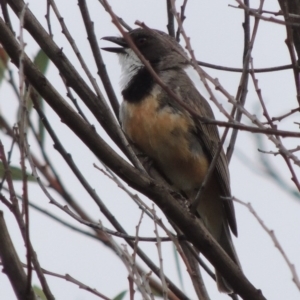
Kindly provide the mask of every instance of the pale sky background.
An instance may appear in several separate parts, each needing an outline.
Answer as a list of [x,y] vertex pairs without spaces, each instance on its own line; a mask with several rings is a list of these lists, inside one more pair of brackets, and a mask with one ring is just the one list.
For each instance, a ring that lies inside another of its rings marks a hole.
[[[72,231],[31,209],[30,217],[31,239],[41,264],[45,269],[62,274],[67,273],[109,297],[113,297],[123,290],[128,290],[127,270],[117,256],[100,243]],[[265,173],[257,149],[256,136],[249,133],[239,132],[235,153],[230,164],[232,194],[245,202],[250,202],[268,227],[274,231],[291,262],[300,270],[300,201],[285,191]],[[238,5],[233,1],[210,0],[194,1],[190,0],[187,6],[184,26],[191,40],[197,59],[213,64],[235,67],[242,67],[243,33],[242,24],[244,16],[243,11],[227,5]],[[239,237],[234,242],[245,274],[255,287],[260,288],[267,299],[278,300],[286,299],[290,300],[299,299],[300,295],[293,282],[289,269],[268,235],[263,230],[246,208],[236,204],[236,209]],[[48,106],[46,112],[52,124],[64,145],[88,180],[114,215],[131,235],[135,235],[135,228],[140,217],[140,212],[136,205],[106,177],[94,168],[92,163],[100,164],[94,156],[57,117]],[[288,51],[284,41],[286,37],[285,27],[276,24],[261,21],[252,54],[255,68],[276,66],[290,63]],[[287,112],[297,106],[292,70],[273,73],[257,74],[262,94],[272,116],[277,116]],[[110,0],[113,10],[133,27],[136,20],[143,21],[150,27],[166,31],[165,1],[157,0],[130,0],[124,1]],[[83,206],[95,220],[101,220],[106,227],[111,227],[94,203],[80,185],[61,157],[52,147],[53,143],[47,135],[47,145],[52,160],[73,197]],[[86,38],[86,34],[76,1],[69,0],[56,3],[87,64],[99,82],[94,61]],[[56,299],[81,300],[97,299],[97,297],[73,284],[57,278],[47,276],[48,283]],[[89,6],[92,19],[95,23],[95,29],[100,46],[109,45],[104,41],[100,41],[100,37],[119,34],[108,15],[96,0],[89,0]],[[14,121],[17,109],[17,102],[8,84],[2,84],[0,91],[0,108],[7,119]],[[89,230],[76,222],[52,205],[36,184],[30,186],[30,199],[51,212],[84,229]],[[25,248],[15,221],[10,212],[0,202],[0,209],[4,211],[6,221],[21,259],[25,261]],[[84,73],[61,31],[58,23],[52,14],[52,27],[55,41],[64,51],[80,73]],[[217,77],[221,83],[232,95],[236,95],[240,74],[206,69],[213,77]],[[269,156],[264,156],[290,189],[295,189],[288,168],[280,156]],[[179,285],[171,243],[165,243],[163,247],[164,269],[166,274]],[[102,53],[113,84],[121,100],[118,84],[120,72],[117,57],[110,53]],[[257,97],[250,79],[246,108],[252,113],[261,115]],[[28,2],[29,6],[45,27],[46,1],[33,0]],[[6,300],[16,299],[5,274],[0,273],[0,298]],[[66,92],[54,65],[50,65],[47,76],[65,98]],[[218,292],[214,282],[205,276],[207,287],[212,300],[231,299]],[[153,236],[154,224],[144,216],[140,236]],[[139,243],[144,250],[158,264],[157,250],[154,243]],[[39,49],[29,36],[25,35],[27,54],[32,58]],[[288,122],[282,122],[279,129],[299,130],[293,121],[299,121],[299,114],[295,114]],[[184,290],[191,299],[196,299],[189,277],[184,277]],[[279,11],[277,1],[266,0],[264,10]],[[102,136],[109,140],[95,120],[87,111],[82,103],[79,103]],[[263,137],[263,150],[276,150],[272,143]],[[292,148],[297,145],[297,139],[283,139],[285,146]],[[18,151],[16,147],[11,164],[18,166],[19,162]],[[7,152],[11,142],[4,136],[0,136]],[[226,108],[230,108],[224,97],[216,92],[219,100]],[[224,119],[215,106],[211,103],[217,119]],[[258,8],[258,1],[251,1],[251,7]],[[57,201],[61,200],[57,194],[50,190]],[[137,292],[134,299],[141,299],[141,295]],[[34,284],[40,285],[36,277],[33,278]],[[21,192],[21,185],[17,182],[16,187]],[[123,240],[115,238],[118,243],[124,244]],[[251,124],[244,116],[244,123]],[[183,1],[178,1],[178,10]],[[12,12],[13,23],[17,23]],[[295,165],[295,170],[299,175],[299,169]],[[182,265],[183,274],[186,268]],[[33,150],[35,145],[31,143]]]

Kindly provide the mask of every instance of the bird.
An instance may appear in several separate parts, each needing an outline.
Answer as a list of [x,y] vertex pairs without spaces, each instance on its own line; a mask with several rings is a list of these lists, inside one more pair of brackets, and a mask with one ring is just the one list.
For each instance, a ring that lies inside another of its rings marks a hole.
[[[155,166],[172,186],[191,201],[195,199],[208,170],[211,162],[220,144],[220,139],[217,126],[201,122],[169,94],[155,79],[126,41],[125,37],[107,36],[102,39],[115,44],[119,47],[102,47],[104,51],[117,53],[121,67],[121,79],[120,83],[123,100],[120,107],[120,120],[122,128],[129,140],[133,143],[144,153],[152,159]],[[161,31],[148,28],[137,28],[127,32],[128,36],[143,56],[147,60],[162,82],[171,90],[192,110],[198,115],[211,119],[215,119],[212,109],[206,99],[202,96],[189,76],[187,71],[191,65],[182,46],[171,36]],[[231,195],[229,171],[226,156],[222,148],[210,180],[200,199],[200,203],[197,208],[197,214],[210,233],[235,263],[240,267],[240,263],[233,244],[230,231],[237,237],[237,226],[233,201],[224,199],[224,197],[230,199]],[[234,292],[229,284],[216,269],[216,280],[219,291],[229,294]]]

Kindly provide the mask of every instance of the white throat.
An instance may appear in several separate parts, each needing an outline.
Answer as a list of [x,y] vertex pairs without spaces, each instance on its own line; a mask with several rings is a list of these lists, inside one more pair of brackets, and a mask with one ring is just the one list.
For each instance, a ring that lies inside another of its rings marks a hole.
[[127,54],[119,54],[119,62],[121,66],[122,71],[120,83],[121,89],[122,90],[127,87],[127,86],[133,77],[143,65],[142,63],[133,50],[129,48],[125,50]]

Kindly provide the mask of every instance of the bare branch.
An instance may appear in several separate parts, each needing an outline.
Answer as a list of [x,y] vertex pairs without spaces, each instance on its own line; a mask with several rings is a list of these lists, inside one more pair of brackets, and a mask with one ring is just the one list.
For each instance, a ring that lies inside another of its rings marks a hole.
[[[2,211],[0,211],[0,253],[1,261],[3,265],[3,271],[8,277],[10,281],[16,295],[17,299],[23,300],[26,294],[26,299],[31,300],[37,300],[31,287],[28,291],[28,284],[27,277],[24,271],[21,263],[12,242],[7,228],[5,222]],[[3,197],[1,193],[0,196],[1,202]]]
[[265,230],[272,240],[275,246],[279,251],[280,252],[289,268],[292,275],[293,281],[300,292],[300,281],[294,265],[295,264],[291,263],[288,257],[280,243],[277,238],[274,231],[270,229],[266,226],[264,222],[259,216],[252,206],[251,203],[246,203],[234,197],[233,196],[232,200],[248,208],[248,209],[253,215],[264,230]]

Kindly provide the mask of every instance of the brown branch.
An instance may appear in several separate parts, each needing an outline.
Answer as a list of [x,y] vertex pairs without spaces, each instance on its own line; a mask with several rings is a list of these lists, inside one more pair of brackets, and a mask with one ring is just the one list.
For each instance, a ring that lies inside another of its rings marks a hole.
[[13,30],[10,18],[7,7],[7,0],[0,0],[0,3],[2,11],[3,16],[6,23],[10,30],[13,32]]
[[[0,211],[0,253],[1,261],[3,265],[3,271],[7,276],[14,290],[16,297],[20,300],[24,300],[26,294],[26,299],[31,300],[37,300],[31,286],[28,291],[28,284],[27,277],[24,271],[20,260],[15,249],[9,234],[3,215],[3,211]],[[1,201],[4,196],[0,193],[0,197]]]
[[[20,110],[19,133],[19,144],[21,160],[22,181],[23,185],[23,194],[22,201],[23,208],[25,228],[25,234],[26,256],[28,269],[27,276],[27,289],[28,293],[30,293],[32,282],[32,268],[31,259],[30,234],[29,225],[30,227],[29,218],[29,211],[28,188],[28,184],[27,177],[25,160],[26,156],[25,145],[25,139],[27,138],[27,134],[26,134],[28,126],[27,117],[27,106],[28,96],[30,93],[30,88],[25,93],[25,77],[23,73],[23,67],[19,68],[19,80]],[[24,15],[27,4],[23,10],[20,16],[20,31],[19,36],[20,44],[22,51],[20,59],[20,65],[22,66],[22,60],[24,53],[25,47],[25,43],[23,35]]]
[[92,126],[80,107],[77,100],[76,99],[73,95],[72,91],[65,81],[64,82],[65,86],[67,90],[67,94],[66,94],[69,99],[71,100],[79,114],[88,124]]
[[[187,5],[187,0],[183,0],[183,3],[181,7],[180,17],[180,21],[182,25],[183,23],[186,18],[185,14],[185,10]],[[176,39],[178,43],[180,40],[180,28],[179,25],[176,33]]]
[[[250,35],[250,19],[249,15],[245,10],[244,15],[244,21],[243,25],[244,33],[244,39],[243,62],[243,70],[237,92],[236,97],[237,101],[243,106],[245,105],[246,99],[248,92],[248,82],[249,76],[247,71],[249,68],[249,63],[256,33],[258,25],[257,19],[256,18],[253,30],[252,37]],[[237,129],[234,129],[231,134],[230,140],[229,144],[227,148],[226,155],[229,164],[234,150],[235,144],[237,139],[238,131]],[[235,121],[240,122],[242,117],[242,112],[234,106],[232,109],[231,116],[235,116]],[[245,5],[249,5],[249,0],[244,0]]]
[[[204,62],[197,60],[197,63],[201,66],[223,71],[236,72],[243,72],[244,70],[245,69],[239,68],[234,68],[217,65]],[[257,68],[253,70],[255,73],[259,73],[272,72],[285,70],[290,69],[294,68],[293,67],[290,63],[289,65],[284,65],[275,67],[265,68]],[[247,72],[250,72],[250,70],[247,70]]]
[[[0,142],[0,159],[2,160],[4,169],[6,174],[6,180],[8,185],[10,197],[12,204],[10,208],[17,222],[23,239],[27,247],[29,247],[28,254],[29,252],[31,256],[31,260],[36,271],[44,292],[48,300],[54,300],[53,296],[46,280],[43,274],[42,274],[40,265],[35,252],[29,240],[27,240],[26,230],[26,226],[19,208],[17,197],[15,191],[13,184],[13,180],[11,175],[2,143]],[[30,294],[30,290],[28,288],[28,294]],[[0,18],[0,23],[2,20]],[[19,54],[22,52],[20,50]]]
[[[274,125],[272,120],[268,112],[261,93],[261,90],[258,85],[258,81],[255,77],[255,75],[252,71],[251,75],[259,100],[263,109],[263,113],[268,123],[271,127],[272,129],[277,130],[277,126]],[[290,159],[291,152],[288,151],[286,152],[279,151],[282,156],[284,159],[292,175],[292,180],[296,186],[298,190],[299,192],[300,190],[300,184],[293,168],[291,164]],[[279,136],[275,136],[276,140],[277,138],[278,143],[281,143],[281,140]]]
[[[168,291],[167,283],[165,277],[163,265],[163,261],[161,244],[162,240],[160,236],[159,235],[158,229],[158,225],[156,221],[154,219],[154,232],[156,236],[156,242],[155,244],[157,248],[159,262],[160,270],[160,277],[162,284],[162,295],[164,300],[167,300],[167,289]],[[153,215],[156,215],[154,204],[152,202],[152,209]]]
[[[300,193],[300,183],[298,179],[297,175],[295,171],[288,155],[282,154],[280,151],[280,153],[283,157],[288,167],[288,169],[289,169],[292,176],[291,179],[294,183]],[[288,152],[290,153],[294,152],[292,151],[293,152]]]
[[[254,115],[249,112],[243,107],[239,105],[239,104],[231,94],[229,94],[227,90],[222,86],[217,78],[213,78],[208,74],[206,72],[205,76],[209,79],[208,80],[214,84],[217,90],[218,90],[228,99],[229,103],[233,104],[233,105],[238,107],[239,110],[242,110],[243,114],[253,123],[259,128],[263,129],[267,129],[259,119],[258,119],[256,115]],[[279,150],[281,152],[288,156],[296,165],[300,166],[300,161],[298,157],[289,152],[288,151],[278,139],[272,135],[268,135],[269,140],[272,141]]]
[[[142,172],[144,172],[143,167],[137,158],[124,135],[118,123],[107,105],[104,104],[105,100],[98,97],[94,94],[64,53],[54,42],[47,32],[45,31],[43,27],[37,20],[30,10],[27,7],[24,18],[24,28],[27,29],[35,40],[44,51],[67,81],[67,84],[74,89],[77,94],[86,105],[94,116],[99,122],[111,138],[129,158],[138,169]],[[22,0],[7,0],[10,6],[18,17],[21,12],[25,4]]]
[[[95,131],[82,120],[59,95],[54,88],[40,72],[35,68],[27,57],[23,60],[24,66],[24,72],[31,83],[39,93],[49,104],[63,121],[88,147],[100,160],[105,161],[108,166],[112,170],[132,187],[149,197],[157,204],[171,221],[178,225],[189,241],[195,245],[199,251],[203,253],[212,264],[218,268],[224,277],[234,289],[239,294],[246,299],[256,300],[261,299],[265,299],[261,292],[254,287],[246,278],[239,268],[235,265],[224,251],[212,237],[204,226],[198,219],[194,217],[182,206],[180,202],[175,200],[168,189],[159,183],[140,172],[133,167],[113,151]],[[2,19],[0,17],[0,41],[12,59],[13,63],[18,65],[20,49],[18,43],[6,27]],[[17,10],[23,6],[21,0],[9,0],[9,3]],[[175,286],[173,290],[182,299],[186,299],[186,297]],[[27,19],[28,23],[32,20]]]
[[[32,152],[30,155],[33,160],[34,164],[38,169],[39,171],[45,178],[48,182],[48,185],[56,191],[64,200],[67,203],[84,219],[89,219],[87,215],[84,210],[70,194],[66,189],[48,157],[45,152],[43,148],[41,148],[41,151],[45,160],[45,163],[40,161]],[[14,140],[18,141],[15,136],[14,131],[10,127],[6,120],[0,114],[0,123],[5,129],[7,134]],[[34,97],[36,94],[32,93],[31,97]],[[50,172],[49,168],[51,169],[52,173]],[[38,144],[40,142],[37,140]]]
[[[299,69],[300,47],[300,38],[299,29],[296,25],[300,26],[299,18],[295,18],[290,15],[291,13],[294,14],[299,15],[300,11],[300,5],[299,1],[289,0],[284,1],[282,0],[278,0],[280,6],[284,17],[286,22],[290,22],[293,23],[293,26],[286,26],[287,37],[286,42],[290,55],[291,60],[293,67],[294,77],[297,94],[298,103],[300,106],[300,94],[299,73]],[[296,55],[295,51],[296,49],[297,55]]]
[[291,111],[287,113],[277,117],[272,117],[272,121],[279,121],[279,122],[283,120],[285,118],[295,113],[300,111],[300,107],[297,107],[297,108],[290,110]]
[[262,128],[250,126],[245,125],[241,123],[228,122],[224,121],[209,119],[210,118],[199,117],[200,121],[204,123],[217,125],[221,127],[229,128],[233,128],[244,131],[255,133],[259,133],[269,135],[280,136],[285,137],[298,138],[300,137],[300,133],[299,132],[295,132],[282,130],[275,128]]
[[[82,185],[86,190],[97,205],[101,211],[110,222],[117,230],[119,232],[124,235],[124,238],[128,244],[132,247],[134,247],[134,243],[130,238],[126,238],[128,235],[122,226],[110,212],[103,202],[92,187],[89,184],[76,165],[71,157],[64,148],[51,126],[43,112],[39,107],[39,103],[35,94],[33,92],[32,98],[34,105],[46,129],[55,143],[55,148],[62,156],[77,178]],[[76,217],[76,220],[92,228],[103,230],[97,226],[93,226],[93,222],[85,215],[80,214],[81,218],[74,214],[70,214],[70,212],[65,210],[67,213],[73,217]],[[138,254],[141,258],[149,267],[157,275],[157,268],[154,263],[150,260],[140,248],[137,248]],[[101,235],[100,235],[103,242],[112,249],[114,249],[109,241]],[[151,279],[151,284],[157,289],[161,288],[159,284]],[[174,285],[168,278],[168,284],[173,287]],[[169,297],[173,299],[172,293],[169,293]],[[140,271],[141,271],[141,267],[138,267]],[[58,204],[57,206],[62,209]]]
[[300,291],[300,281],[297,273],[295,267],[295,265],[291,263],[288,257],[276,236],[274,230],[269,229],[265,224],[261,217],[259,217],[259,216],[252,206],[251,203],[246,203],[236,198],[233,198],[232,200],[248,208],[248,209],[252,214],[258,222],[263,229],[265,230],[272,240],[275,246],[279,251],[284,259],[292,275],[293,280],[295,284],[299,291]]
[[50,2],[51,1],[47,0],[47,6],[45,18],[46,18],[48,29],[50,37],[53,38],[52,28],[50,18]]
[[[105,171],[94,165],[98,169],[101,171],[118,185],[118,187],[125,191],[133,200],[139,207],[141,209],[157,224],[166,232],[169,238],[160,237],[160,241],[172,241],[181,257],[187,268],[188,273],[193,281],[198,278],[199,278],[191,268],[190,264],[186,256],[192,256],[189,254],[191,253],[200,265],[214,281],[216,276],[213,273],[199,256],[197,252],[194,250],[190,244],[186,242],[186,238],[181,232],[175,224],[171,224],[177,233],[177,236],[174,236],[166,227],[163,223],[162,220],[157,217],[152,209],[152,213],[148,211],[151,209],[143,202],[137,194],[133,194],[122,182],[118,177],[105,166],[106,170]],[[182,250],[184,246],[188,252],[188,255],[185,255]],[[195,286],[196,290],[199,286],[199,281],[197,281],[197,287]],[[146,240],[138,238],[139,241],[144,241]],[[200,290],[204,291],[204,286]],[[205,292],[200,293],[205,295]],[[201,277],[200,280],[202,282]]]
[[[67,222],[51,213],[50,212],[31,202],[29,202],[29,206],[39,212],[43,214],[53,220],[68,228],[93,239],[99,241],[103,242],[103,239],[100,239],[99,236],[83,230],[78,227],[74,226],[70,223]],[[128,235],[121,232],[111,230],[102,226],[97,223],[93,223],[91,221],[91,226],[88,224],[84,224],[90,227],[104,232],[115,237],[124,239],[128,239],[133,241],[137,239],[141,242],[155,242],[158,240],[154,237],[143,237],[139,236],[137,237],[132,235]],[[172,234],[172,237],[161,237],[161,242],[171,242],[175,238]],[[11,204],[5,197],[0,200],[11,210]],[[176,237],[179,240],[186,240],[185,236],[181,235],[181,236]],[[17,195],[18,199],[21,200],[21,196]],[[7,187],[3,189],[7,191]],[[87,220],[81,219],[85,221]]]
[[[125,29],[129,31],[133,29],[120,17],[116,15],[116,17],[118,21]],[[98,0],[106,11],[107,11],[106,2],[102,0]]]
[[119,103],[113,88],[106,69],[100,50],[94,30],[94,25],[90,17],[87,5],[85,0],[79,0],[78,3],[82,16],[85,26],[88,37],[89,42],[94,58],[98,70],[98,74],[100,77],[107,95],[116,117],[119,118]]
[[[62,275],[55,272],[50,271],[43,268],[42,267],[42,272],[46,275],[52,276],[58,278],[63,279],[76,285],[81,289],[85,290],[105,300],[111,300],[111,298],[107,297],[103,294],[99,292],[94,288],[92,288],[78,280],[68,274]],[[22,263],[21,264],[23,268],[27,268],[27,265]],[[0,264],[1,266],[1,261]]]
[[174,17],[172,12],[172,8],[170,2],[170,0],[166,0],[167,8],[167,12],[168,22],[167,27],[169,35],[175,38],[175,32]]
[[62,32],[71,46],[75,54],[76,55],[81,66],[88,78],[96,93],[98,98],[102,103],[103,106],[106,107],[106,110],[109,110],[108,106],[105,100],[95,79],[89,69],[82,55],[81,54],[79,49],[76,43],[67,27],[63,17],[62,17],[54,0],[48,0],[61,26]]
[[[255,89],[256,92],[260,103],[263,111],[263,114],[267,121],[267,123],[273,130],[277,130],[277,126],[274,125],[273,121],[270,116],[268,112],[267,108],[263,99],[261,90],[259,87],[258,83],[258,79],[256,79],[254,72],[251,72],[251,76]],[[253,62],[251,59],[251,67],[253,67]]]
[[299,27],[300,25],[299,23],[288,22],[272,17],[266,17],[256,12],[256,9],[252,9],[243,4],[244,3],[240,0],[234,0],[239,3],[239,6],[235,7],[237,6],[228,5],[231,7],[239,9],[243,9],[248,11],[250,15],[265,21],[275,23],[281,25],[292,26]]
[[[199,253],[195,251],[191,244],[187,242],[181,231],[176,224],[172,223],[171,224],[176,232],[178,236],[174,236],[165,226],[160,218],[158,218],[154,210],[152,210],[154,222],[160,226],[167,234],[172,241],[182,259],[182,260],[186,267],[188,273],[194,286],[196,294],[197,294],[199,299],[209,299],[208,295],[206,291],[198,265],[198,262],[211,278],[215,281],[215,276],[212,272],[199,256]],[[184,237],[184,239],[181,238]]]
[[99,167],[95,164],[92,165],[96,168],[96,169],[100,171],[117,185],[117,187],[124,191],[135,203],[141,211],[142,210],[151,220],[155,219],[151,211],[151,209],[141,198],[138,194],[132,192],[107,166],[102,163],[105,168],[105,170]]
[[134,300],[134,295],[135,293],[133,281],[131,277],[129,276],[128,275],[129,290],[129,292],[130,300]]

